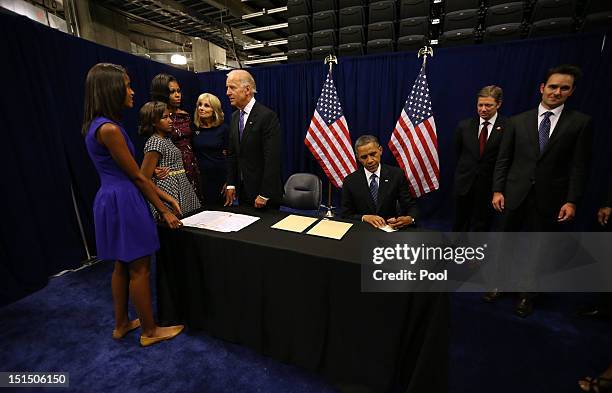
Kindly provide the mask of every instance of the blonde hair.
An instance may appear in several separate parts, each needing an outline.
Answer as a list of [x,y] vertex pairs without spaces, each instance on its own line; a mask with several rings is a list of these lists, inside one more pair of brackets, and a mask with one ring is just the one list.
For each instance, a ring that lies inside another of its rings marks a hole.
[[224,115],[219,98],[214,95],[210,93],[202,93],[198,98],[196,102],[196,106],[194,114],[194,123],[198,128],[201,127],[201,122],[200,117],[198,112],[198,108],[201,101],[207,98],[213,110],[213,119],[212,126],[216,127],[220,125],[224,122]]

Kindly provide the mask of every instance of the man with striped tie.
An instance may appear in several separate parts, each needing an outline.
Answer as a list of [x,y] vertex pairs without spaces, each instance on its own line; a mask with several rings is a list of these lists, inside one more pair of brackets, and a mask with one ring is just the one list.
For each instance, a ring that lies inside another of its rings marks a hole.
[[362,135],[355,143],[355,152],[357,159],[363,168],[359,168],[344,179],[342,190],[342,215],[346,218],[358,220],[366,222],[377,228],[388,226],[394,229],[400,229],[415,224],[416,210],[415,200],[411,197],[408,185],[403,171],[397,167],[381,164],[381,158],[383,149],[376,137],[371,135]]
[[[578,67],[571,65],[560,65],[549,70],[540,86],[541,102],[538,107],[513,117],[505,132],[494,171],[492,204],[495,210],[503,213],[501,227],[502,231],[552,232],[565,230],[575,216],[576,208],[584,192],[587,178],[592,135],[591,118],[583,113],[565,108],[565,102],[573,93],[581,72]],[[522,294],[516,309],[518,315],[524,317],[531,313],[533,305],[529,294]]]

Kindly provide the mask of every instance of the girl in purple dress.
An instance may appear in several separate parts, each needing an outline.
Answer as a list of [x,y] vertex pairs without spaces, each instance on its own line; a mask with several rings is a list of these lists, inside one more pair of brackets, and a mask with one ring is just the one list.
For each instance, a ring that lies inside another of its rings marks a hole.
[[[152,302],[149,280],[150,268],[150,255],[159,248],[156,225],[143,196],[153,204],[170,228],[179,228],[182,224],[162,200],[168,203],[180,214],[176,200],[160,190],[141,173],[134,159],[134,147],[126,132],[119,122],[121,109],[133,107],[133,91],[130,86],[130,80],[124,68],[115,64],[100,63],[90,69],[86,79],[83,130],[87,149],[100,177],[101,185],[94,202],[94,218],[98,256],[102,259],[115,261],[112,277],[112,290],[115,320],[115,328],[112,334],[113,339],[121,339],[130,331],[142,326],[140,345],[146,346],[175,337],[184,329],[182,325],[163,327],[158,326],[153,317]],[[140,319],[130,321],[128,315],[128,300],[130,296]]]
[[[172,127],[171,140],[181,152],[184,167],[188,179],[192,185],[197,195],[201,200],[200,176],[198,164],[193,152],[192,143],[193,132],[191,128],[191,119],[189,114],[180,108],[182,97],[181,89],[175,77],[169,74],[161,73],[154,77],[151,83],[151,100],[163,102],[167,104],[172,122]],[[165,172],[162,176],[157,171],[155,176],[160,179],[165,177]]]

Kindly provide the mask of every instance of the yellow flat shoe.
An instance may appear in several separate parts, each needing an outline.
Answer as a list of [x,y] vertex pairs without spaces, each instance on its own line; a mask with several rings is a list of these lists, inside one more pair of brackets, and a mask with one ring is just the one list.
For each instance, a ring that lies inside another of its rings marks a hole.
[[141,326],[139,318],[134,320],[130,321],[126,329],[114,329],[112,333],[112,335],[113,339],[117,340],[121,339],[128,333],[133,330],[134,330]]
[[146,337],[142,335],[140,337],[140,344],[144,347],[152,345],[162,341],[169,340],[173,338],[179,334],[183,331],[184,327],[183,325],[174,326],[170,333],[164,336],[152,337]]

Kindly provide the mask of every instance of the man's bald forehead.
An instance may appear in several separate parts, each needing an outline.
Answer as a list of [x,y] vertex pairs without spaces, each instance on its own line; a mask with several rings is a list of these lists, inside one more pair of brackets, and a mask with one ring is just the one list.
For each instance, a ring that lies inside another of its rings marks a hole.
[[228,73],[228,76],[234,76],[239,78],[243,78],[245,77],[250,78],[248,77],[252,78],[252,76],[248,71],[240,69],[236,70],[233,70]]

